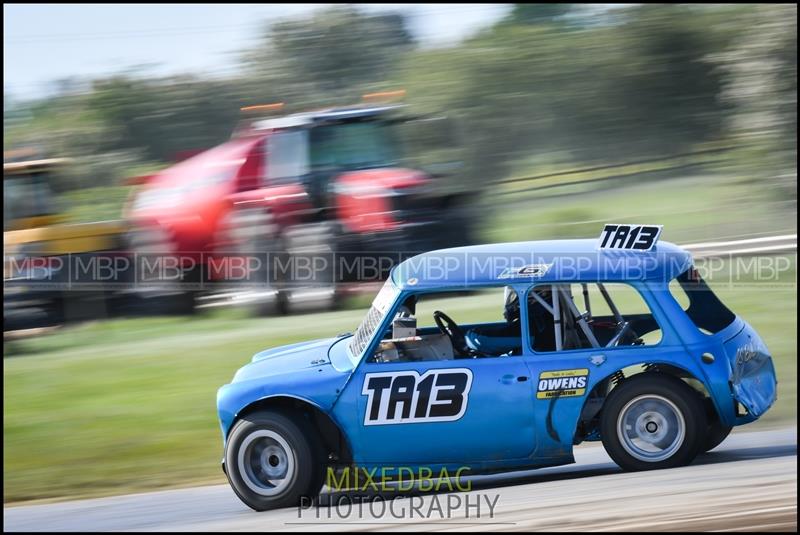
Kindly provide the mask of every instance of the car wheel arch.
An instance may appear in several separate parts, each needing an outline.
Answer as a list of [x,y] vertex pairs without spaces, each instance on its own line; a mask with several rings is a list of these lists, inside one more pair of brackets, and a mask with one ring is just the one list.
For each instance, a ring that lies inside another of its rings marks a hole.
[[238,411],[229,428],[228,434],[238,421],[252,413],[267,410],[273,410],[278,411],[289,417],[298,417],[305,418],[319,435],[320,439],[328,457],[332,463],[352,463],[352,452],[351,441],[337,422],[318,405],[306,399],[288,395],[275,395],[262,398],[252,402]]
[[[680,380],[694,390],[704,399],[711,402],[706,404],[709,419],[714,418],[719,419],[719,409],[716,405],[716,400],[710,395],[710,391],[704,380],[685,368],[670,362],[656,361],[644,361],[618,368],[605,374],[592,388],[586,396],[573,431],[573,443],[577,444],[592,434],[601,414],[606,401],[613,390],[623,383],[645,373],[668,375]],[[593,406],[591,400],[598,399],[599,395],[603,401],[597,406]],[[632,368],[638,368],[635,373],[624,373]],[[605,394],[600,393],[607,388]]]

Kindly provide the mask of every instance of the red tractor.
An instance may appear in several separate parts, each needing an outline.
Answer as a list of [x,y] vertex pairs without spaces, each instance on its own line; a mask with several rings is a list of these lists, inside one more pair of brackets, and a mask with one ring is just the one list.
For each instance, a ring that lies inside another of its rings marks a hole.
[[192,307],[201,290],[226,288],[240,298],[254,302],[262,313],[283,313],[305,302],[318,309],[335,306],[340,290],[355,281],[382,279],[395,262],[417,252],[469,243],[469,213],[465,210],[468,193],[455,191],[434,175],[402,165],[398,126],[415,120],[400,116],[398,105],[359,105],[256,120],[237,132],[231,140],[149,177],[125,210],[132,229],[130,243],[137,260],[137,283],[139,287],[167,286],[177,293],[184,309]]

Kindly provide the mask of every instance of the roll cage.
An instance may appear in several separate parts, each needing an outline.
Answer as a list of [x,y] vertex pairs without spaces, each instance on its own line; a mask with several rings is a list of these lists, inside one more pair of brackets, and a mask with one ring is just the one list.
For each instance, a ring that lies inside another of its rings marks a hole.
[[[584,313],[579,311],[570,292],[564,283],[558,283],[534,286],[528,295],[534,298],[553,318],[553,323],[555,346],[556,351],[563,350],[565,337],[573,333],[566,332],[577,325],[590,344],[592,348],[609,347],[615,347],[630,329],[630,323],[625,320],[603,283],[597,282],[596,284],[603,298],[613,315],[617,325],[617,333],[602,347],[590,326],[593,319],[591,309],[591,301],[589,296],[588,283],[580,283],[585,307]],[[550,303],[535,290],[548,287],[551,298]]]

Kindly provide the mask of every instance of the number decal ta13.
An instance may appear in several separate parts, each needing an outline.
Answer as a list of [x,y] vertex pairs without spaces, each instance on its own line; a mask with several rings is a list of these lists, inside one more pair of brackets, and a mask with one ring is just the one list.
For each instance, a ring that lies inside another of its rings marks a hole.
[[364,420],[364,426],[412,423],[456,421],[461,418],[466,410],[473,376],[471,370],[464,368],[430,370],[421,375],[412,370],[393,372],[370,373],[365,376],[361,394],[368,397]]

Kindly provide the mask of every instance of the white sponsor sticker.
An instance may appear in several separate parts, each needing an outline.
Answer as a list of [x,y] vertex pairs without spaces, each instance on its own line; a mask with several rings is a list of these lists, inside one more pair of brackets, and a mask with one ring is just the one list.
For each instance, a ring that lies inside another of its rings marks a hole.
[[552,264],[532,264],[513,268],[508,268],[498,276],[499,279],[520,278],[536,278],[541,277],[546,274],[548,270],[552,267]]
[[663,226],[658,225],[605,224],[600,236],[598,248],[603,249],[645,251],[651,250],[656,244],[660,236]]

